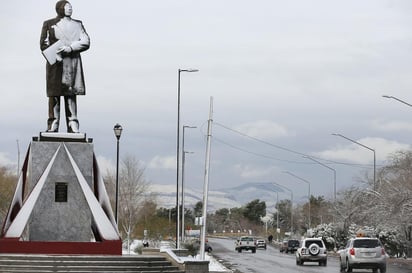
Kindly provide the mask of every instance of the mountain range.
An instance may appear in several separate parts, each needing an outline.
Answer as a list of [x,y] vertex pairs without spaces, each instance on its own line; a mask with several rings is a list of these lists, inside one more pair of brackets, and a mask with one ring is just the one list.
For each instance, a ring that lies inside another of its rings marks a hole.
[[[254,200],[258,199],[266,202],[268,212],[270,211],[274,211],[277,196],[276,192],[283,192],[282,188],[279,187],[270,183],[247,183],[235,187],[216,189],[218,190],[209,190],[208,195],[208,211],[212,212],[222,208],[228,208],[241,207]],[[158,204],[158,207],[171,208],[176,206],[176,185],[168,185],[152,184],[150,187],[150,194],[155,197]],[[185,208],[193,208],[198,201],[203,201],[203,189],[185,188]],[[179,199],[181,199],[181,192],[179,195]]]

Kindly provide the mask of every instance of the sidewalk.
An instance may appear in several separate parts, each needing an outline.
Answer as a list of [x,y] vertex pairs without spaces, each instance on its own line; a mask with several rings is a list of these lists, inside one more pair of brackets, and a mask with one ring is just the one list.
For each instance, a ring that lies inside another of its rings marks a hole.
[[388,264],[390,264],[396,267],[408,269],[408,270],[412,270],[412,259],[410,258],[405,259],[403,258],[389,258],[388,260],[387,258]]

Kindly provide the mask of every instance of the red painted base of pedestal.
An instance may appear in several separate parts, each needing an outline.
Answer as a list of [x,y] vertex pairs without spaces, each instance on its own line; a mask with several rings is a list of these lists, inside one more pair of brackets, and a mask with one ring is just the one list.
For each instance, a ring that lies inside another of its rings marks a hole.
[[21,241],[17,239],[8,239],[0,238],[0,253],[15,254],[44,254],[83,255],[122,255],[122,244],[121,240],[94,242],[66,242],[32,241]]

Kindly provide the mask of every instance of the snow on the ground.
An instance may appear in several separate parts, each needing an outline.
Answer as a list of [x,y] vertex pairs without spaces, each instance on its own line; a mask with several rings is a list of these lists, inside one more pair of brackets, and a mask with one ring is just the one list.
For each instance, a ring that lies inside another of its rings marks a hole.
[[209,267],[209,271],[216,272],[232,272],[229,269],[224,266],[219,262],[212,256],[207,255],[208,258],[209,256],[209,262],[210,260]]
[[[205,256],[205,260],[209,261],[209,271],[212,272],[232,272],[224,266],[211,255],[210,255],[206,251]],[[126,249],[124,247],[122,251],[123,255],[139,255],[132,250],[136,249],[137,248],[135,247],[142,246],[142,241],[140,240],[135,240],[131,243],[130,248],[130,252]],[[200,255],[196,255],[198,256],[179,257],[179,260],[183,262],[186,261],[200,261]],[[164,251],[167,249],[171,249],[172,247],[169,242],[163,240],[160,244],[160,251]]]
[[[232,272],[229,270],[220,263],[212,256],[207,253],[205,253],[205,260],[208,261],[209,261],[209,271],[212,272]],[[195,256],[197,257],[188,256],[190,257],[181,257],[179,258],[183,261],[197,261],[201,260],[200,257],[200,255]]]

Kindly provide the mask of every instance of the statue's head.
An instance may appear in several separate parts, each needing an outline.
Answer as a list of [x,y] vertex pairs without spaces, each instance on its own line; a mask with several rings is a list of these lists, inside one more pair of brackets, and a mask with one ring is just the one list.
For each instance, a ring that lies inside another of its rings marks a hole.
[[56,7],[55,8],[59,18],[60,16],[61,18],[66,16],[70,17],[72,14],[72,8],[71,3],[65,0],[61,0],[56,3]]

